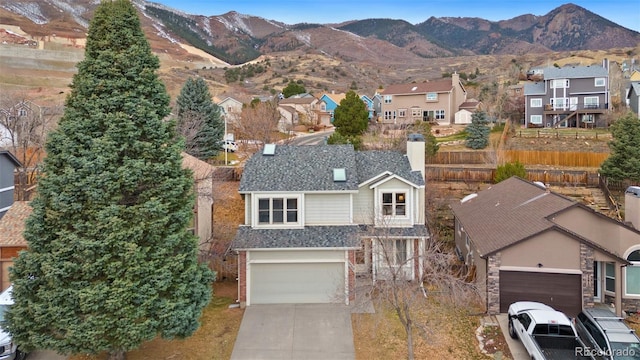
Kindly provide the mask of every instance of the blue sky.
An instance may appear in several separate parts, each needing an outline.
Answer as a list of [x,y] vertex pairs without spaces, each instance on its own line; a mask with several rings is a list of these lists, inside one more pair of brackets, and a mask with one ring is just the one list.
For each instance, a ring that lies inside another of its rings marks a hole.
[[506,20],[522,14],[544,15],[563,4],[571,2],[627,28],[640,32],[640,0],[575,0],[571,1],[547,0],[530,1],[518,0],[487,0],[483,1],[463,0],[372,0],[364,1],[342,0],[282,0],[278,1],[266,0],[151,0],[191,14],[204,15],[220,15],[233,10],[243,14],[253,15],[290,24],[306,22],[311,23],[337,23],[348,20],[355,20],[371,18],[381,18],[402,19],[414,24],[422,22],[432,16],[439,17],[478,17],[493,21]]

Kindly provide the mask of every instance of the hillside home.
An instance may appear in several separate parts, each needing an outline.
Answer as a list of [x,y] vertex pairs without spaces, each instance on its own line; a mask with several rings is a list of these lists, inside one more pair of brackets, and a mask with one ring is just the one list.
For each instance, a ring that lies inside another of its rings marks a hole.
[[440,125],[450,125],[455,123],[455,113],[459,110],[459,106],[466,101],[467,93],[459,78],[459,74],[453,73],[450,79],[446,79],[417,83],[397,84],[389,86],[379,93],[382,97],[381,122],[391,124],[410,124],[420,121],[436,122]]
[[243,104],[242,102],[231,97],[227,97],[222,100],[216,102],[216,104],[222,108],[223,113],[224,117],[228,124],[232,124],[237,121],[240,117],[242,112]]
[[16,201],[0,220],[0,291],[3,291],[10,286],[9,273],[9,269],[13,264],[13,258],[17,257],[19,252],[23,250],[27,250],[27,243],[23,235],[25,227],[25,223],[32,211],[29,202],[23,201]]
[[552,67],[544,69],[543,80],[525,84],[524,94],[525,98],[525,127],[602,127],[606,126],[605,114],[609,107],[609,79],[607,67],[595,65],[590,66],[568,66],[561,68]]
[[316,125],[320,123],[318,114],[321,110],[321,101],[311,95],[309,95],[302,97],[292,97],[283,99],[278,102],[278,107],[283,109],[290,114],[283,114],[291,123],[293,127],[299,123],[310,125]]
[[322,106],[323,112],[326,115],[323,117],[328,117],[330,121],[330,124],[332,124],[334,120],[334,114],[335,110],[339,105],[342,100],[346,97],[346,93],[341,93],[337,94],[332,92],[333,93],[325,93],[320,97],[320,101],[324,103],[324,106]]
[[280,114],[280,117],[277,124],[277,127],[280,132],[287,133],[293,131],[294,127],[299,124],[299,118],[300,114],[296,110],[294,107],[286,105],[278,105],[277,109]]
[[9,210],[14,202],[15,179],[14,176],[15,169],[22,166],[20,162],[11,152],[4,150],[0,150],[0,220],[5,213]]
[[[512,177],[476,194],[469,195],[452,205],[455,221],[455,235],[456,251],[479,287],[484,289],[484,298],[489,314],[505,313],[510,304],[517,301],[540,301],[574,316],[582,309],[599,303],[612,305],[618,314],[640,310],[640,232],[634,227],[608,217],[580,203],[551,191],[542,184],[530,182],[517,177]],[[635,206],[626,212],[634,214],[636,226],[640,225],[640,187],[635,194],[627,195],[625,202]]]
[[421,255],[428,235],[425,224],[424,137],[415,134],[407,142],[407,155],[394,151],[370,151],[356,152],[352,145],[295,146],[267,144],[261,153],[255,154],[247,161],[238,190],[245,202],[245,221],[239,228],[232,245],[238,256],[239,303],[242,307],[258,304],[283,303],[335,303],[348,304],[354,300],[356,276],[368,281],[377,281],[388,278],[391,270],[409,280],[420,277],[423,267]]
[[627,103],[630,109],[636,117],[640,118],[640,80],[635,82],[631,82],[629,88],[627,92]]
[[[33,102],[26,100],[22,100],[7,108],[0,108],[0,147],[8,147],[14,144],[17,144],[19,135],[17,129],[8,129],[3,124],[9,124],[14,123],[17,119],[30,117],[34,119],[43,117],[43,108]],[[29,121],[30,125],[34,121]]]
[[374,103],[372,98],[370,98],[366,95],[361,95],[360,97],[365,104],[366,108],[368,112],[368,119],[371,120],[373,119],[374,111]]

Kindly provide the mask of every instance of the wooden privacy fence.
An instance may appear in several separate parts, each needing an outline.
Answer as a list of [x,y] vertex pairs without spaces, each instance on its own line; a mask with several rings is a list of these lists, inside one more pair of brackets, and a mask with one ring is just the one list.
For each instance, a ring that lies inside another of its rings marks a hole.
[[550,165],[562,167],[588,167],[599,168],[602,163],[610,155],[607,153],[597,153],[554,151],[535,151],[513,150],[504,150],[500,151],[438,151],[435,156],[431,157],[427,160],[429,163],[436,164],[458,165],[463,164],[491,164],[496,163],[496,159],[500,158],[503,162],[513,162],[518,161],[524,165]]
[[[526,169],[527,179],[531,181],[539,181],[545,184],[556,185],[591,186],[598,186],[599,182],[599,177],[596,169],[592,170],[528,169]],[[425,170],[425,174],[427,181],[450,181],[473,182],[492,183],[495,176],[496,167],[457,167],[453,166],[449,167],[435,166],[426,165]]]

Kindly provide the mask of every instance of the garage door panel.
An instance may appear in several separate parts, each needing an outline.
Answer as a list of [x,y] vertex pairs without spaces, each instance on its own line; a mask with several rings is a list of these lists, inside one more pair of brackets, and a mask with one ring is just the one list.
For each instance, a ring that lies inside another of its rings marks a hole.
[[344,301],[345,296],[344,263],[337,262],[331,263],[255,263],[250,266],[251,275],[250,286],[250,304],[306,303],[339,303]]
[[500,312],[507,312],[509,305],[517,301],[535,301],[544,303],[571,316],[576,316],[582,308],[582,287],[580,274],[570,274],[514,271],[500,271]]

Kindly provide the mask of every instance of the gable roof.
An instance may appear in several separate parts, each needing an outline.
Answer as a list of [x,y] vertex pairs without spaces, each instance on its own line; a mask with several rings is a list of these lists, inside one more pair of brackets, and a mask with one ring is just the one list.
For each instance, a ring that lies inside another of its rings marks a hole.
[[425,94],[429,92],[447,92],[451,91],[453,87],[451,79],[442,79],[444,80],[430,81],[419,83],[393,84],[389,86],[381,92],[381,95],[404,95]]
[[545,83],[543,82],[536,82],[532,83],[528,83],[524,85],[524,95],[544,95],[546,92]]
[[10,152],[6,150],[0,150],[0,156],[6,156],[10,161],[14,163],[15,167],[21,167],[22,165],[20,161]]
[[[372,151],[356,152],[352,145],[324,145],[310,146],[276,145],[274,155],[254,154],[245,165],[239,188],[240,193],[259,191],[279,192],[326,191],[357,191],[359,185],[366,181],[383,174],[391,173],[403,178],[417,186],[424,186],[424,181],[419,171],[412,171],[407,157],[402,153],[395,151]],[[334,181],[332,171],[337,168],[345,168],[346,181]]]
[[279,104],[285,105],[288,104],[299,104],[303,105],[308,104],[312,104],[317,101],[319,100],[314,97],[302,97],[298,98],[292,97],[288,97],[290,98],[286,98],[279,101]]
[[25,223],[27,219],[32,212],[32,209],[29,202],[23,201],[15,201],[13,204],[0,220],[0,246],[27,246],[27,242],[24,238],[23,234],[25,227]]
[[331,100],[331,101],[337,105],[339,105],[342,100],[346,97],[346,93],[334,94],[336,93],[326,93],[322,95],[321,99],[323,98]]
[[185,152],[181,153],[183,159],[182,162],[182,168],[190,169],[193,173],[194,180],[197,181],[213,177],[214,167],[208,163],[197,158]]
[[566,78],[578,78],[601,77],[608,77],[608,71],[604,67],[597,65],[590,66],[566,66],[561,68],[551,67],[544,69],[544,80]]
[[469,109],[473,110],[478,108],[480,106],[481,102],[478,101],[473,99],[470,99],[460,104],[459,109]]
[[631,82],[630,85],[630,90],[628,93],[627,98],[631,98],[632,96],[632,92],[636,96],[640,97],[640,82]]
[[571,200],[518,177],[512,177],[478,193],[476,197],[464,202],[456,202],[450,206],[461,224],[474,243],[479,253],[483,257],[494,252],[537,234],[558,227],[553,222],[549,221],[547,217],[560,211],[574,206],[575,202]]

